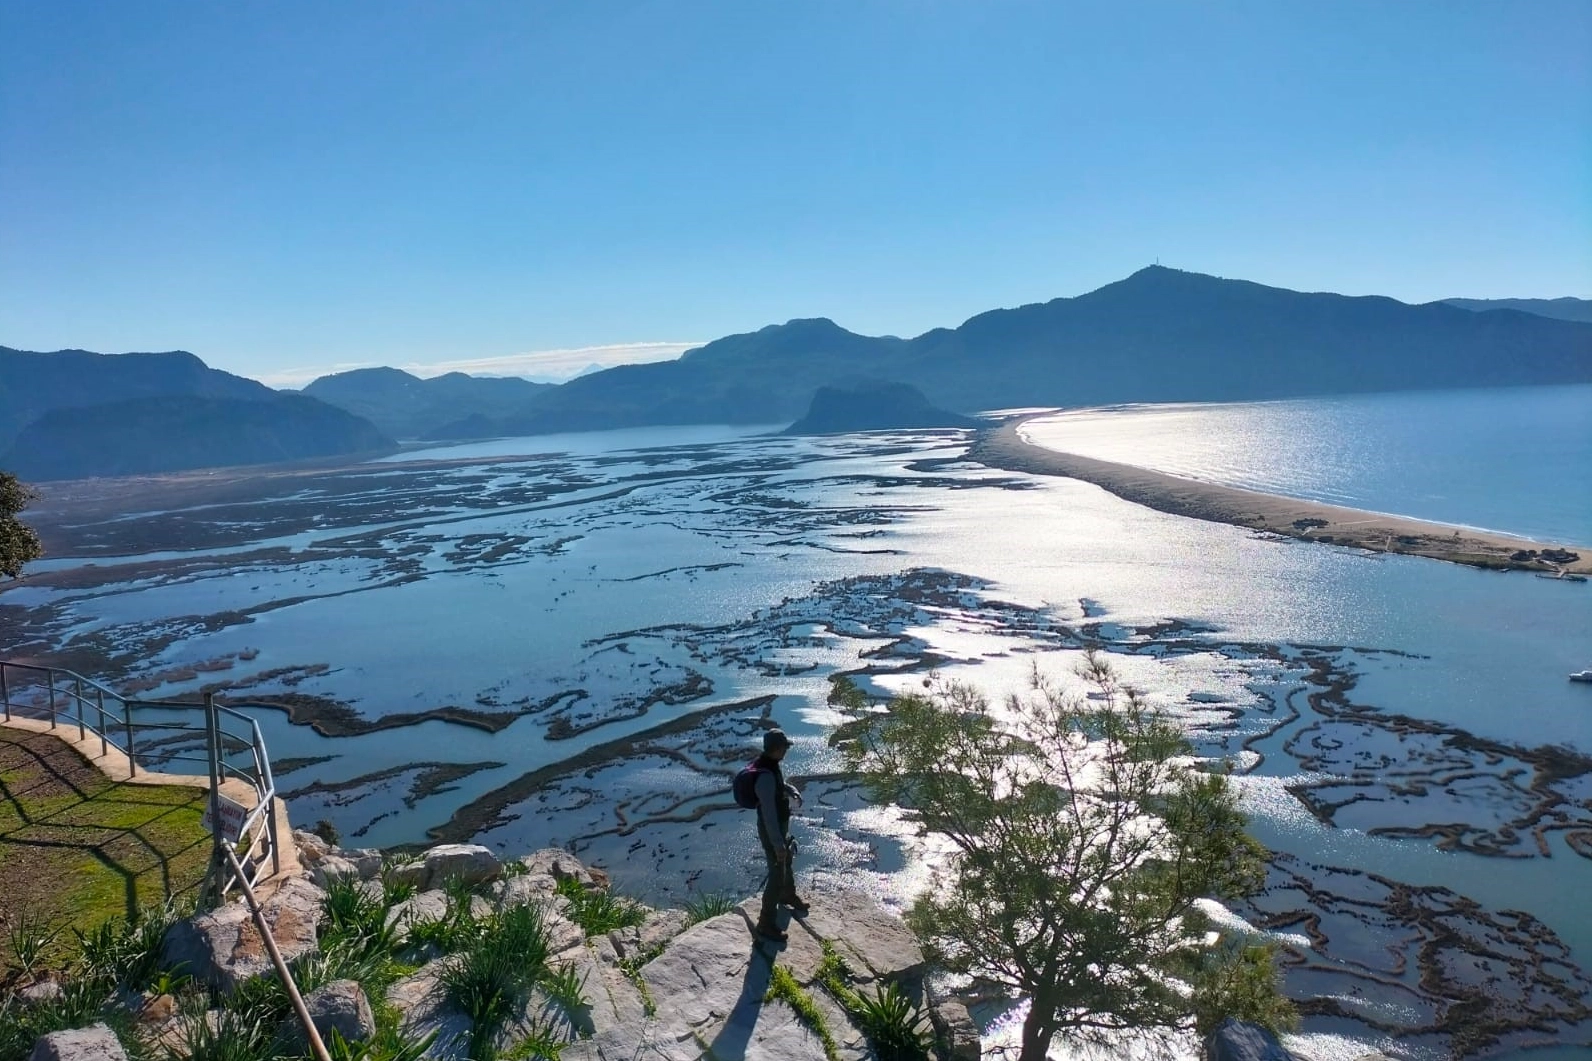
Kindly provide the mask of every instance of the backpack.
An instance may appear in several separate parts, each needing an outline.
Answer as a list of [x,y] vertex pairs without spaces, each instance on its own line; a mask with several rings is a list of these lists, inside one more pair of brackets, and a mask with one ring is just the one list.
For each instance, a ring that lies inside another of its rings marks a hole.
[[755,759],[737,772],[732,783],[732,791],[736,804],[745,809],[756,809],[759,805],[756,789],[756,785],[760,774],[764,772]]

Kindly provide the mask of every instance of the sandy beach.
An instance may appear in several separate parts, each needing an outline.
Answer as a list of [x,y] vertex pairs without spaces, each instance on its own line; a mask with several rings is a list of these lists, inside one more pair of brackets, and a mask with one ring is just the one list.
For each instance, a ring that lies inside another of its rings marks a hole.
[[981,433],[969,452],[969,458],[1000,469],[1074,478],[1094,484],[1126,500],[1167,513],[1250,528],[1257,531],[1345,547],[1421,556],[1485,568],[1592,574],[1592,547],[1561,545],[1207,483],[1122,464],[1047,449],[1028,442],[1019,434],[1020,418]]

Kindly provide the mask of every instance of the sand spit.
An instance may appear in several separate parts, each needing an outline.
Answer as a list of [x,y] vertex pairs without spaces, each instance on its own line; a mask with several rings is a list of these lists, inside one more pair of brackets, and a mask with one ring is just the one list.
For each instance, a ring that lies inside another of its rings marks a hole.
[[1167,513],[1250,528],[1256,531],[1371,551],[1423,556],[1477,567],[1592,574],[1592,547],[1556,545],[1495,533],[1285,497],[1178,477],[1142,468],[1055,451],[1028,442],[1018,433],[1022,419],[1014,419],[980,434],[969,451],[967,458],[1003,470],[1069,477],[1092,483],[1126,500]]

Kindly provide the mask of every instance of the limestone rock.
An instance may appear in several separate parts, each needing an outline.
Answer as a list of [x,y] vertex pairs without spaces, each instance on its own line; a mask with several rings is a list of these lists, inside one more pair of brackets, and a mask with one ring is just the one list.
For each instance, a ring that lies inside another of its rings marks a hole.
[[61,984],[53,979],[46,978],[17,990],[15,996],[19,1004],[24,1008],[57,1001],[63,997],[64,991]]
[[331,850],[330,846],[317,834],[301,830],[292,830],[292,837],[301,862],[308,868],[312,866],[326,856]]
[[316,884],[325,888],[338,881],[360,879],[358,867],[351,861],[337,854],[327,854],[313,864],[311,875]]
[[342,852],[342,857],[354,865],[360,879],[366,881],[374,880],[380,876],[383,866],[384,859],[381,851],[376,849],[357,849]]
[[690,915],[682,910],[648,911],[646,918],[641,925],[615,930],[608,935],[621,958],[631,959],[653,954],[683,931]]
[[658,1007],[658,1016],[666,1021],[675,1017],[691,1028],[727,1018],[737,1007],[760,1002],[769,980],[769,962],[751,963],[751,958],[760,949],[745,918],[738,911],[699,922],[677,937],[663,954],[639,971]]
[[1229,1017],[1220,1024],[1206,1041],[1203,1054],[1205,1061],[1295,1061],[1293,1055],[1285,1049],[1275,1035],[1260,1026]]
[[956,999],[945,999],[935,1003],[929,1013],[938,1033],[949,1042],[951,1058],[955,1061],[981,1061],[981,1038],[978,1028],[965,1004]]
[[526,873],[495,882],[490,886],[486,894],[502,909],[523,905],[547,902],[555,893],[556,881],[549,875]]
[[[337,980],[325,984],[306,997],[305,1003],[313,1023],[324,1039],[329,1039],[333,1029],[349,1043],[364,1041],[375,1032],[375,1023],[370,1004],[362,987],[355,980]],[[292,1022],[294,1029],[302,1035],[296,1019]]]
[[[162,964],[168,967],[181,965],[191,976],[223,992],[229,992],[245,980],[272,971],[269,955],[244,903],[239,901],[176,923],[168,929],[162,943]],[[326,893],[305,878],[290,878],[263,905],[263,915],[285,960],[289,961],[317,950],[317,925]]]
[[473,887],[500,878],[502,871],[501,863],[491,850],[481,845],[469,844],[444,844],[432,848],[425,852],[423,861],[425,881],[422,887],[426,889],[441,888],[448,880],[456,878]]
[[448,906],[446,894],[440,890],[432,890],[417,894],[408,899],[394,905],[388,912],[387,923],[393,926],[400,932],[406,932],[417,922],[441,920],[446,914]]
[[400,1028],[408,1036],[423,1037],[435,1031],[436,1037],[425,1056],[438,1061],[461,1061],[467,1056],[471,1020],[448,1003],[440,978],[444,963],[450,960],[445,958],[429,963],[412,975],[393,984],[387,991],[387,1001],[402,1013]]
[[57,1031],[41,1037],[35,1044],[27,1061],[127,1061],[127,1056],[116,1036],[106,1024],[98,1023],[85,1028]]
[[864,894],[847,893],[843,896],[814,896],[812,911],[798,923],[818,938],[832,940],[843,958],[851,965],[857,982],[864,983],[877,979],[895,982],[910,990],[918,983],[926,970],[926,961],[919,941],[899,918]]
[[551,877],[555,881],[573,880],[588,888],[598,887],[592,873],[576,857],[559,848],[544,848],[520,859],[530,875]]

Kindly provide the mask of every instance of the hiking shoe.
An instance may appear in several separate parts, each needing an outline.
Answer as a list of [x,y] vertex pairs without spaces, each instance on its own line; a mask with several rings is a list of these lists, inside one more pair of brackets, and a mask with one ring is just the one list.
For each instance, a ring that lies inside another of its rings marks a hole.
[[798,916],[804,916],[810,912],[811,907],[809,903],[799,897],[793,896],[782,901],[781,905],[789,909]]
[[788,941],[788,934],[774,925],[766,925],[760,923],[756,929],[757,935],[770,941],[783,943]]

